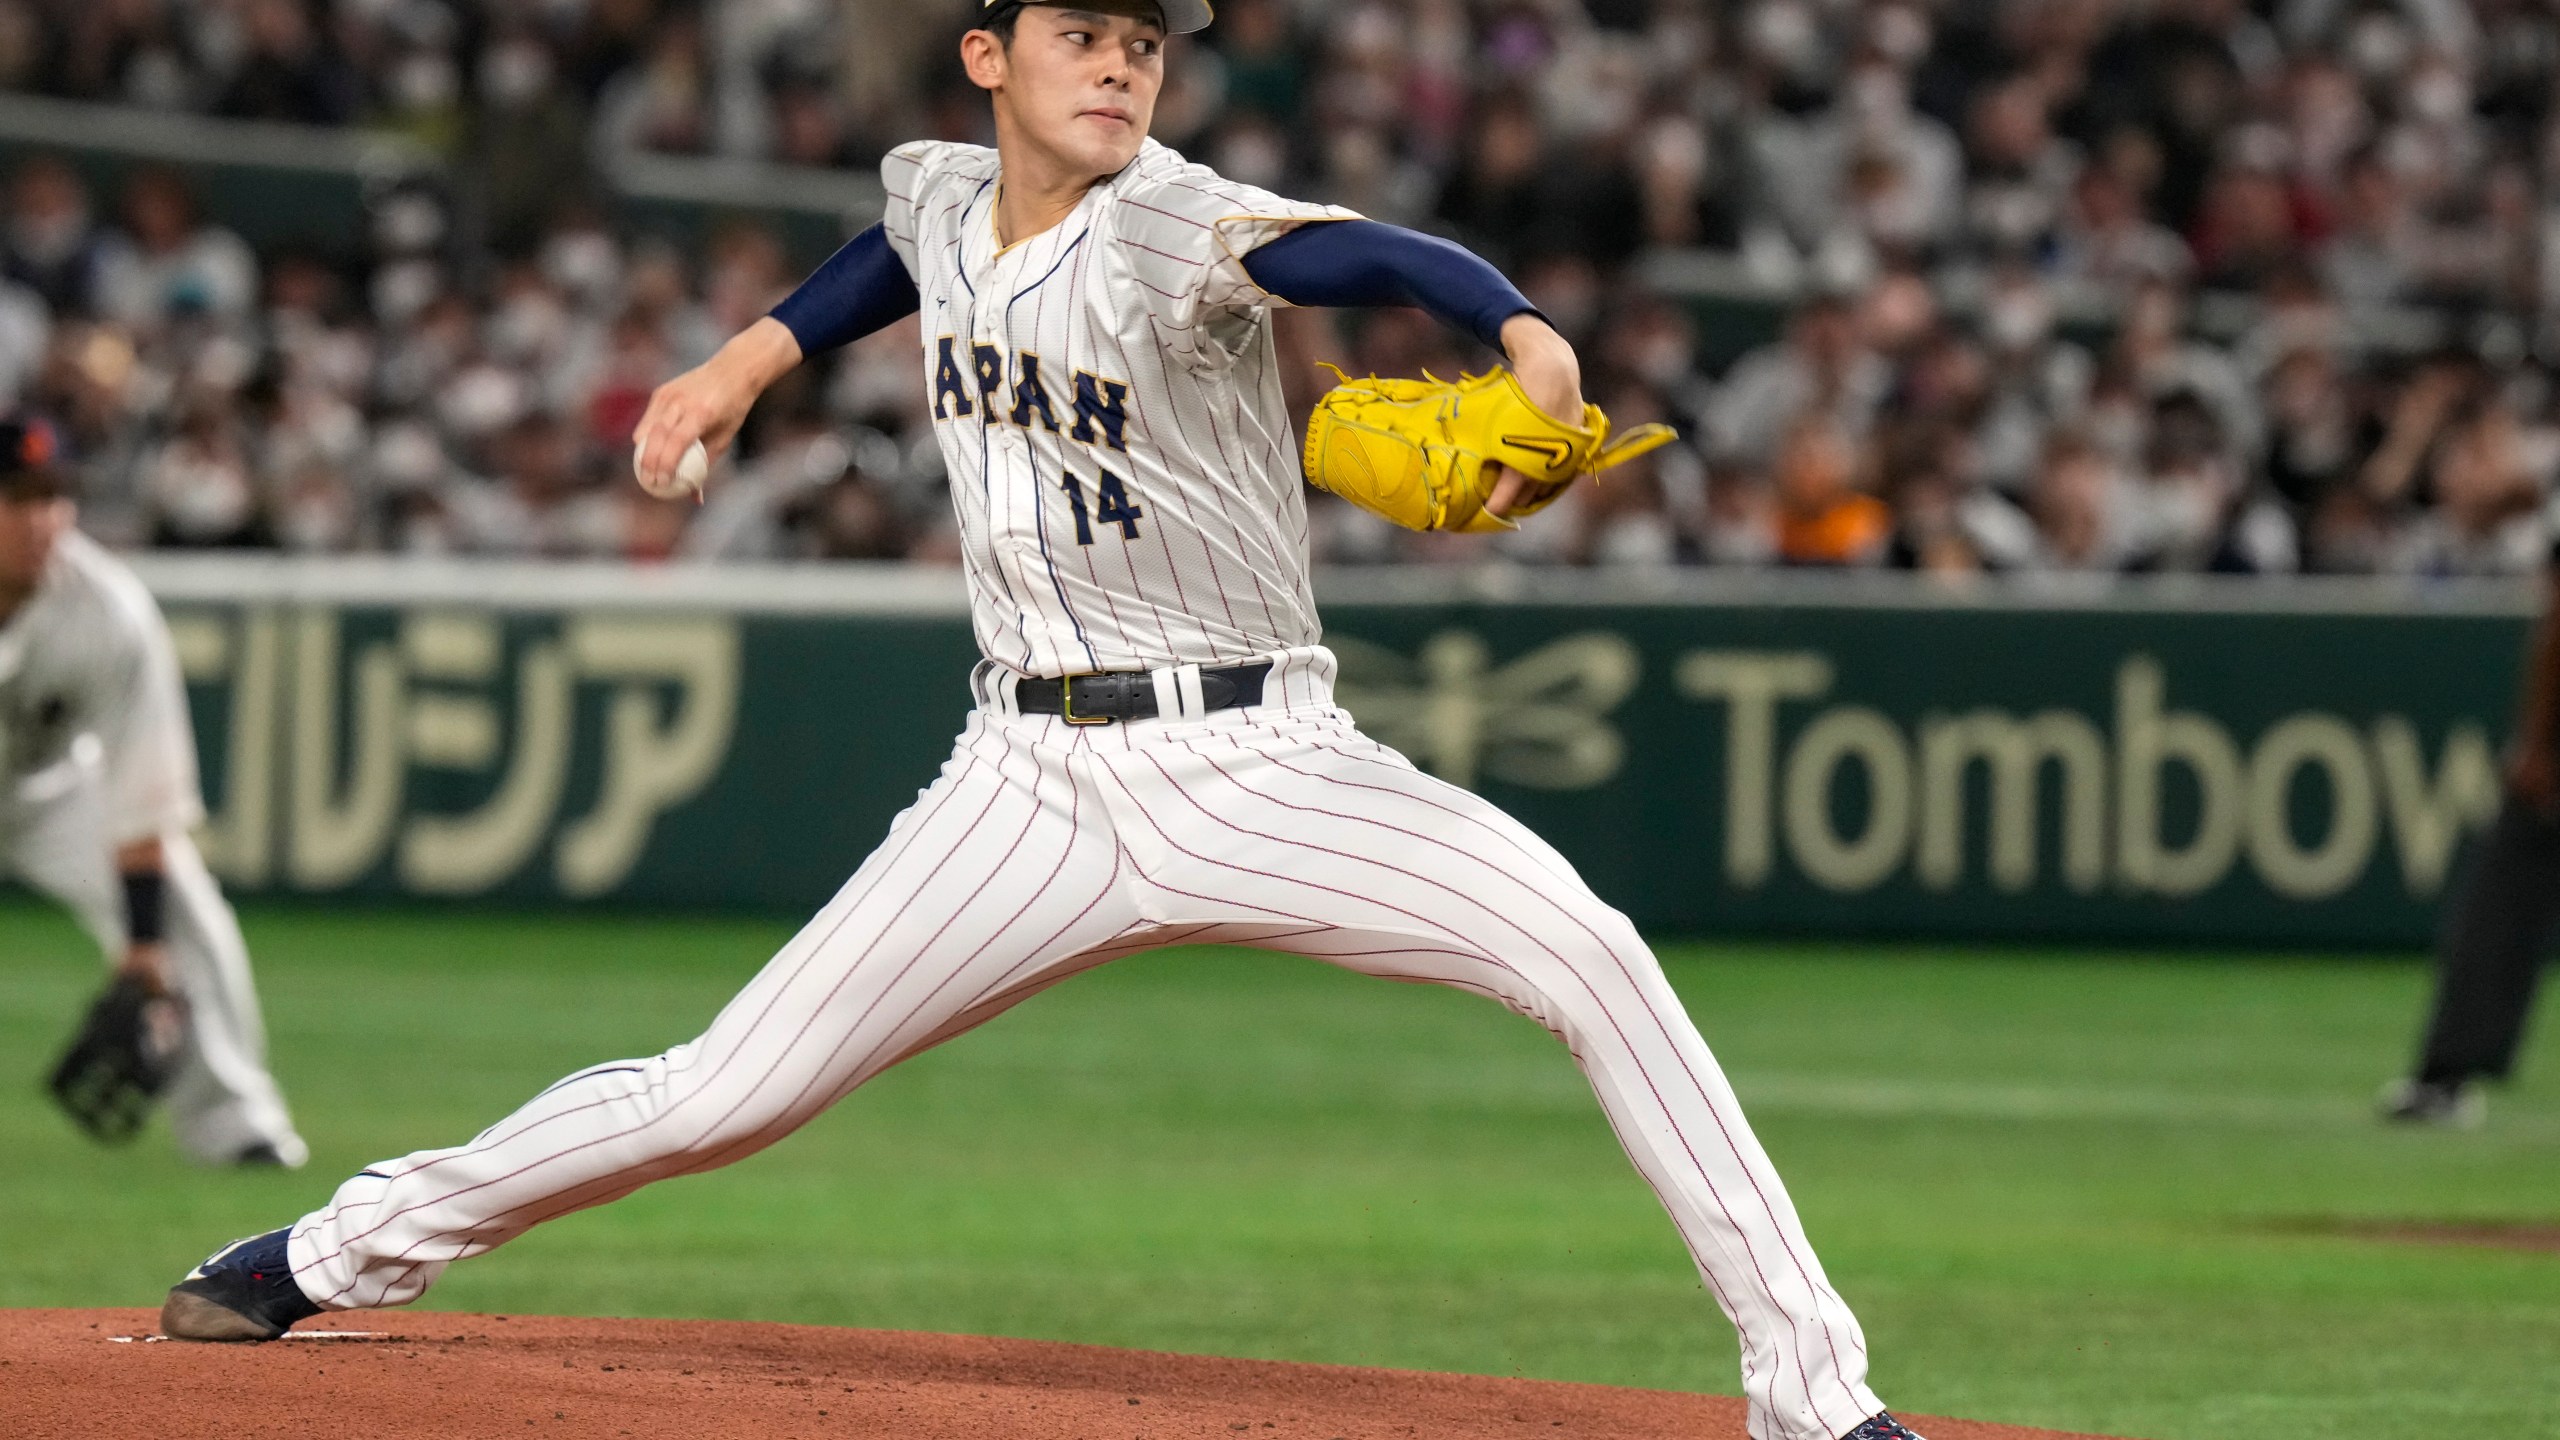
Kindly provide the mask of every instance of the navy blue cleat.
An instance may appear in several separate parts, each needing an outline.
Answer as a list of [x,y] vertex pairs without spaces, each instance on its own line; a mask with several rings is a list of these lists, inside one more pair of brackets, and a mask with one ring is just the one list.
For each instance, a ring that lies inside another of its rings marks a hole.
[[169,1292],[161,1317],[161,1331],[171,1339],[210,1342],[261,1342],[279,1339],[291,1326],[320,1313],[295,1283],[287,1257],[288,1229],[231,1243],[199,1266]]
[[1880,1412],[1847,1434],[1840,1440],[1924,1440],[1919,1435],[1897,1420],[1888,1412]]

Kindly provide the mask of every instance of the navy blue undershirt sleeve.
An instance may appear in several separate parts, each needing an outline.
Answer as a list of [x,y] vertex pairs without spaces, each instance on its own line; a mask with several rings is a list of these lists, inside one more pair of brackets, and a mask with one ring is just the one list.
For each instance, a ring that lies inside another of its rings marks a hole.
[[1317,222],[1305,225],[1247,254],[1242,264],[1256,285],[1294,305],[1316,307],[1412,306],[1498,350],[1502,325],[1515,316],[1537,311],[1493,265],[1453,242],[1387,224],[1366,220]]
[[770,313],[794,334],[805,356],[812,357],[870,335],[918,311],[921,302],[914,281],[890,245],[884,228],[877,224],[851,239]]

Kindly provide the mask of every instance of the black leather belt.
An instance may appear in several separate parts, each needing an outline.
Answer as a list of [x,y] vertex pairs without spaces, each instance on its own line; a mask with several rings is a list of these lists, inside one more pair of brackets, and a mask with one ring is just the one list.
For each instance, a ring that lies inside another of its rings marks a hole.
[[[1057,715],[1076,725],[1102,725],[1159,717],[1160,709],[1153,676],[1148,672],[1120,672],[1077,676],[1064,679],[1022,679],[1016,685],[1017,709],[1024,715]],[[1199,672],[1204,713],[1262,704],[1265,681],[1273,667],[1268,662]]]

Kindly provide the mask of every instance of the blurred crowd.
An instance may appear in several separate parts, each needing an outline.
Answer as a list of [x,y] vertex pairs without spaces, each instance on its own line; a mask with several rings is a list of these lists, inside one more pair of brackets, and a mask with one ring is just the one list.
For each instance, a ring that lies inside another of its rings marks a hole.
[[[2544,560],[2538,515],[2560,472],[2560,8],[2540,0],[1223,0],[1216,28],[1177,47],[1157,135],[1233,177],[1458,237],[1500,262],[1584,353],[1589,393],[1623,423],[1671,420],[1685,442],[1580,490],[1539,525],[1491,539],[1408,536],[1326,501],[1314,537],[1322,559],[1613,566],[1898,566],[1941,574],[2165,571],[2504,574]],[[911,324],[793,377],[767,402],[707,506],[656,506],[624,483],[628,430],[648,392],[786,292],[798,268],[771,231],[733,223],[694,253],[628,237],[595,175],[622,149],[856,168],[915,135],[985,140],[986,114],[944,53],[974,5],[921,25],[909,0],[0,0],[0,87],[237,117],[397,130],[464,163],[476,193],[387,192],[356,257],[257,252],[202,216],[182,176],[149,170],[100,195],[62,164],[31,160],[9,181],[0,251],[0,391],[64,417],[101,526],[137,544],[653,558],[954,557]],[[1292,373],[1323,357],[1385,375],[1486,365],[1416,314],[1289,315]],[[1783,312],[1756,347],[1713,333],[1755,305]]]

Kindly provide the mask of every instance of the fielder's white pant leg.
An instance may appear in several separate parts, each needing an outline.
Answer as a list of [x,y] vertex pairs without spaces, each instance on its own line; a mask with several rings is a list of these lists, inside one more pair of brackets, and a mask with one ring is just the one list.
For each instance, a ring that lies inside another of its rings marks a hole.
[[1178,727],[1149,744],[1142,728],[1094,742],[1117,786],[1109,797],[1150,900],[1172,920],[1227,921],[1222,938],[1294,951],[1383,977],[1439,983],[1488,994],[1559,1035],[1582,1068],[1627,1152],[1666,1206],[1720,1306],[1739,1330],[1751,1433],[1760,1440],[1835,1440],[1883,1407],[1866,1384],[1866,1349],[1857,1321],[1826,1279],[1783,1186],[1711,1054],[1630,923],[1595,897],[1555,851],[1480,798],[1427,776],[1353,730],[1339,712],[1297,712],[1267,723]]
[[1034,992],[1135,947],[1125,872],[1109,826],[1092,822],[1096,802],[1064,749],[1041,742],[1053,723],[975,716],[943,772],[842,890],[720,1014],[700,1039],[649,1059],[604,1064],[568,1077],[461,1149],[424,1152],[367,1169],[294,1227],[288,1251],[300,1286],[315,1303],[338,1310],[413,1302],[451,1262],[481,1254],[549,1219],[608,1202],[654,1181],[734,1163],[779,1140],[889,1065],[991,1018]]
[[[270,1144],[288,1164],[301,1164],[308,1154],[267,1065],[265,1035],[246,945],[235,918],[190,836],[164,836],[170,981],[187,1007],[186,1047],[163,1103],[182,1151],[202,1163],[225,1164],[256,1144]],[[10,806],[10,865],[27,883],[70,907],[96,939],[111,966],[125,947],[122,896],[92,774],[69,769],[43,778],[38,790]]]
[[162,842],[168,885],[169,950],[177,986],[186,997],[191,1045],[165,1100],[179,1144],[196,1160],[221,1164],[260,1143],[271,1146],[286,1165],[298,1167],[308,1159],[308,1147],[295,1130],[283,1095],[268,1066],[267,1040],[246,943],[233,912],[191,838],[180,834]]

